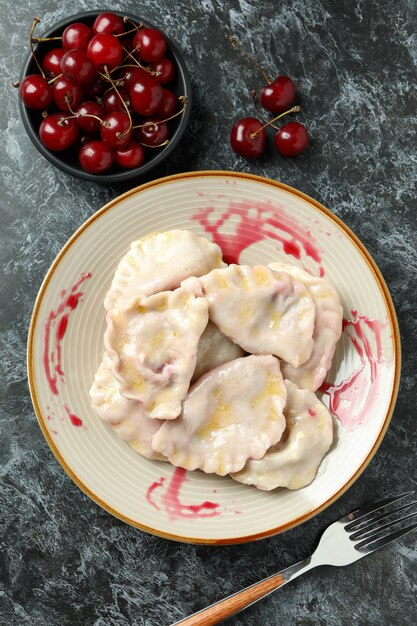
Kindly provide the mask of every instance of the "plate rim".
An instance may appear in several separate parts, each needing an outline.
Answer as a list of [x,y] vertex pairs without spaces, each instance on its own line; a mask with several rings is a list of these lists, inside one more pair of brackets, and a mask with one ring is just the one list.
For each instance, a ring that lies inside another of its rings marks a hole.
[[[27,344],[27,361],[28,383],[31,399],[40,428],[55,458],[74,483],[93,501],[115,517],[132,526],[153,535],[185,543],[211,545],[230,545],[249,542],[274,536],[295,527],[319,514],[344,494],[366,469],[381,444],[390,423],[398,394],[401,370],[401,344],[398,320],[390,292],[381,272],[368,250],[351,229],[337,216],[318,201],[301,191],[284,183],[265,177],[249,173],[224,170],[202,170],[174,174],[149,181],[133,188],[119,195],[105,204],[79,226],[63,246],[51,264],[41,284],[36,297],[29,325]],[[269,185],[299,197],[311,204],[330,219],[348,236],[367,264],[373,275],[385,303],[393,333],[392,334],[394,373],[393,387],[389,403],[381,429],[375,442],[361,465],[349,480],[332,496],[319,506],[292,521],[265,531],[239,537],[225,538],[208,538],[188,537],[158,530],[129,518],[116,510],[91,491],[73,471],[62,456],[49,432],[39,404],[34,372],[33,347],[38,316],[42,301],[50,281],[62,259],[81,234],[97,219],[113,207],[129,197],[150,188],[168,184],[175,181],[199,177],[231,177]]]

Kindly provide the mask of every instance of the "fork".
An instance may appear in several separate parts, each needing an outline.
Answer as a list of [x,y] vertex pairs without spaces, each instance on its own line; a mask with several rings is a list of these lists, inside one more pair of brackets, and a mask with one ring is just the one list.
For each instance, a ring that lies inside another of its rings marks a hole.
[[401,513],[417,502],[412,501],[387,511],[383,509],[411,495],[415,491],[410,491],[363,508],[355,510],[332,524],[325,530],[315,551],[311,556],[291,566],[197,612],[170,626],[211,626],[243,610],[309,570],[322,565],[343,566],[350,564],[375,551],[416,528],[417,522],[395,530],[397,524],[417,515],[417,511],[406,514]]

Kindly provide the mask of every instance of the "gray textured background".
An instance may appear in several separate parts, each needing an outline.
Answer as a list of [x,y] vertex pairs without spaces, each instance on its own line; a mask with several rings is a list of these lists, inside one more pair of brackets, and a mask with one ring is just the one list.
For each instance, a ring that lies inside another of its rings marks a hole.
[[[39,429],[28,394],[25,359],[28,323],[36,294],[46,270],[66,240],[86,218],[129,186],[105,187],[76,180],[55,169],[37,153],[24,132],[11,82],[17,77],[28,48],[28,30],[35,14],[41,16],[45,28],[77,11],[104,7],[95,0],[64,3],[41,0],[24,3],[1,0],[2,16],[0,21],[1,105],[0,175],[2,188],[0,257],[2,270],[0,326],[0,458],[1,500],[0,625],[164,626],[186,614],[308,555],[326,525],[354,506],[386,494],[416,488],[416,422],[415,412],[417,311],[415,289],[416,261],[416,112],[417,6],[414,0],[283,1],[149,0],[110,3],[115,8],[136,13],[162,26],[182,48],[191,74],[195,96],[191,122],[179,149],[152,177],[198,169],[230,169],[256,173],[288,183],[324,203],[357,233],[376,260],[391,290],[400,322],[403,345],[403,376],[393,420],[379,451],[361,478],[339,501],[315,519],[283,535],[254,544],[212,548],[177,544],[142,533],[111,517],[81,493],[56,462]],[[328,568],[308,574],[232,620],[230,625],[319,625],[409,626],[417,623],[416,533],[342,571]],[[231,152],[227,139],[233,119],[253,112],[247,89],[262,86],[262,81],[245,59],[228,45],[224,34],[232,32],[251,48],[271,73],[289,73],[301,92],[304,120],[314,140],[307,154],[288,161],[271,152],[257,162],[245,162]]]

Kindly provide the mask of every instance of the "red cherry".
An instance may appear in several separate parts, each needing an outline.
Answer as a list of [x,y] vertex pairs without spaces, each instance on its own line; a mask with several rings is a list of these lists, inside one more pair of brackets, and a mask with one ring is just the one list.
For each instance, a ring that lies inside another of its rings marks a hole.
[[73,84],[67,77],[63,76],[56,80],[53,85],[53,96],[56,106],[60,109],[66,111],[70,110],[69,109],[68,103],[71,108],[77,107],[81,102],[82,98],[82,90],[80,86]]
[[65,50],[80,49],[86,49],[90,40],[92,36],[92,31],[86,24],[82,23],[74,23],[66,27],[62,35],[62,46]]
[[120,78],[123,82],[123,84],[126,89],[130,89],[130,88],[136,80],[144,76],[149,76],[149,72],[142,68],[138,66],[136,67],[128,67],[124,72]]
[[39,132],[40,140],[46,148],[52,151],[60,151],[64,150],[74,143],[77,138],[79,132],[77,123],[75,119],[65,119],[68,117],[63,113],[54,113],[54,114],[47,116],[40,124]]
[[66,52],[62,58],[61,63],[61,70],[64,75],[71,80],[72,83],[76,85],[82,85],[91,82],[96,72],[96,70],[85,50],[78,49],[74,49]]
[[291,122],[281,127],[274,138],[275,147],[280,154],[284,156],[291,157],[295,156],[307,149],[309,142],[309,135],[307,129],[301,124],[297,122]]
[[114,160],[114,155],[112,150],[108,145],[101,141],[95,140],[84,145],[81,149],[79,155],[79,161],[82,168],[86,171],[93,174],[103,173],[110,168]]
[[139,167],[143,163],[144,159],[144,150],[142,146],[138,143],[136,141],[132,140],[126,147],[117,149],[115,152],[115,160],[119,166],[128,169]]
[[294,102],[296,94],[296,90],[294,84],[290,78],[286,76],[278,76],[273,82],[265,86],[260,92],[259,99],[262,106],[269,111],[273,113],[280,113],[286,111]]
[[157,110],[163,98],[163,92],[160,83],[150,76],[144,76],[137,79],[132,85],[129,91],[133,109],[140,115],[153,115]]
[[77,140],[72,145],[72,149],[75,153],[79,153],[80,150],[85,144],[90,142],[96,140],[96,136],[95,135],[87,134],[79,134]]
[[103,115],[103,108],[98,102],[92,101],[86,101],[79,105],[76,110],[76,114],[78,115],[77,120],[79,127],[87,133],[91,133],[93,134],[99,131],[101,124],[100,119],[96,119],[92,117],[87,117],[93,115],[97,117],[102,119]]
[[168,57],[164,57],[155,63],[151,67],[155,73],[154,77],[162,84],[168,83],[172,81],[175,75],[175,68],[173,63]]
[[167,43],[165,37],[159,30],[152,28],[143,28],[136,32],[133,39],[133,43],[139,57],[143,60],[149,63],[154,63],[158,61],[163,57],[167,47]]
[[114,111],[106,116],[103,121],[104,122],[100,129],[101,140],[113,148],[120,148],[126,146],[130,141],[132,134],[131,124],[128,115],[120,111]]
[[87,85],[83,85],[83,89],[84,95],[87,99],[91,99],[101,97],[108,88],[108,82],[104,80],[100,74],[96,72],[91,82]]
[[163,90],[163,98],[161,102],[158,107],[157,112],[162,118],[166,118],[172,116],[176,112],[177,108],[177,99],[175,95],[169,90],[164,88]]
[[105,112],[108,113],[115,111],[120,111],[127,112],[123,102],[125,103],[129,110],[131,110],[131,104],[129,94],[123,89],[119,89],[118,92],[114,89],[109,89],[103,97],[102,102]]
[[138,128],[137,131],[137,137],[140,142],[146,146],[155,147],[159,146],[168,139],[169,133],[168,125],[155,116],[144,122],[145,125]]
[[104,12],[97,17],[94,21],[92,29],[94,34],[104,33],[113,35],[120,34],[124,33],[124,26],[123,22],[121,18],[115,14],[111,12]]
[[31,109],[43,109],[49,106],[52,100],[53,95],[52,90],[46,79],[39,74],[33,74],[25,77],[19,85],[19,94],[25,106]]
[[48,78],[53,78],[61,73],[60,62],[66,51],[62,48],[54,48],[46,53],[43,59],[42,63],[42,67],[45,73]]
[[102,33],[94,36],[90,41],[87,48],[87,53],[94,65],[100,68],[107,66],[110,70],[121,64],[123,53],[122,46],[117,38],[110,34]]
[[232,128],[230,136],[230,141],[232,149],[239,155],[248,158],[255,158],[261,155],[264,150],[266,141],[266,134],[261,122],[255,118],[247,117],[236,122]]

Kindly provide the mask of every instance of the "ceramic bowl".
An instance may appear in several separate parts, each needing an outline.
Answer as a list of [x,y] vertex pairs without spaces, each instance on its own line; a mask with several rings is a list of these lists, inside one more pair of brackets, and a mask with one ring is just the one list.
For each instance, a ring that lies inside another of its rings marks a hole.
[[[38,132],[42,118],[41,111],[28,109],[19,98],[19,108],[24,125],[29,137],[39,152],[55,166],[69,174],[86,180],[103,183],[114,183],[138,179],[143,175],[162,163],[172,152],[180,142],[189,120],[191,107],[191,85],[189,75],[183,58],[176,44],[164,33],[168,44],[166,55],[173,61],[175,68],[175,76],[172,83],[163,86],[169,88],[177,97],[185,96],[187,100],[187,105],[183,113],[169,123],[171,132],[170,140],[167,145],[159,149],[147,149],[144,162],[141,166],[133,169],[123,169],[115,164],[107,171],[101,174],[91,174],[82,169],[78,161],[78,150],[71,147],[62,152],[53,152],[47,149],[40,140]],[[89,11],[79,13],[57,23],[45,32],[38,25],[39,35],[46,38],[60,36],[68,25],[75,22],[83,22],[91,27],[96,17],[103,11]],[[24,63],[21,73],[21,79],[30,74],[39,73],[33,58],[30,54]],[[55,41],[39,43],[36,52],[39,61],[51,49],[60,44]],[[136,23],[143,22],[146,27],[159,28],[140,16],[118,11],[112,11],[121,17],[127,17]],[[55,109],[51,104],[50,110]]]

